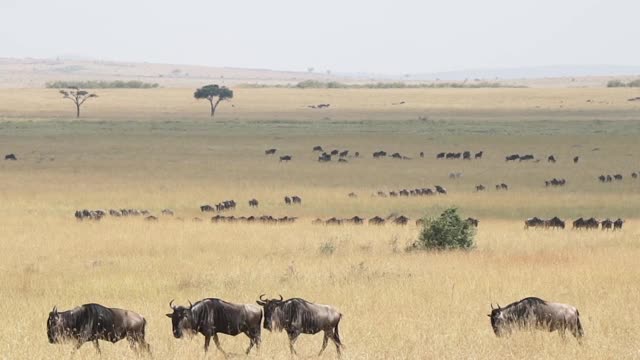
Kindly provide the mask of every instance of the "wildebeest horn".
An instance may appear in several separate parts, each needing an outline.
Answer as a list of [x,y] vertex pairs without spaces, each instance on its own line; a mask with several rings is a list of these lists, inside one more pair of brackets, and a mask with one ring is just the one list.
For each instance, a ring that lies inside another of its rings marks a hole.
[[280,300],[281,302],[283,300],[283,296],[279,294]]
[[54,305],[53,309],[52,310],[52,311],[55,315],[57,312],[57,305]]
[[175,299],[172,299],[169,304],[169,305],[172,309],[176,309],[172,306],[172,304]]
[[501,306],[498,304],[497,303],[498,309],[501,309]]
[[261,294],[259,297],[259,298],[261,301],[265,301],[267,300],[262,298],[266,295],[265,294]]
[[193,306],[193,304],[189,301],[191,300],[188,300],[190,306],[190,310]]
[[491,309],[494,310],[493,304],[491,302]]

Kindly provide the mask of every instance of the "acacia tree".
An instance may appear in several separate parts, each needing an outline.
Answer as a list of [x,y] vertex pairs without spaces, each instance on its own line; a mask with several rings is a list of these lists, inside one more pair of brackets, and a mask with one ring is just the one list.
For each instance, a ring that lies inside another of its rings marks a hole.
[[221,87],[217,85],[213,84],[214,85],[207,85],[197,89],[194,93],[194,98],[199,99],[205,99],[209,101],[211,106],[211,117],[213,118],[217,107],[222,100],[227,100],[233,98],[233,91],[228,88],[224,86]]
[[68,90],[60,90],[60,92],[63,96],[63,99],[69,99],[75,104],[77,112],[76,113],[78,119],[80,116],[80,109],[84,102],[90,98],[98,97],[98,95],[84,90],[80,90],[79,88],[72,88]]

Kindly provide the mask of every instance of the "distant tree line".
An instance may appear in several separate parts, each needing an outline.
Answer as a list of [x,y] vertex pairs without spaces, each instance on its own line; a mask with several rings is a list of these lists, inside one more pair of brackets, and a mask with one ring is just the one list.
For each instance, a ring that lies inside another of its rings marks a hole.
[[417,88],[415,89],[424,88],[522,88],[526,86],[508,85],[496,82],[485,82],[485,81],[469,83],[465,82],[422,83],[388,82],[382,82],[359,84],[349,84],[333,81],[326,82],[314,80],[307,80],[294,84],[265,85],[255,84],[244,84],[243,87],[269,88],[267,87],[286,88],[317,89],[376,89]]
[[607,83],[607,87],[611,88],[620,87],[640,87],[640,79],[633,80],[629,82],[626,83],[620,80],[615,79],[617,80],[611,80]]
[[160,84],[154,83],[147,83],[137,80],[122,81],[122,80],[109,81],[95,80],[89,80],[87,81],[58,81],[48,82],[45,84],[46,88],[63,89],[77,88],[94,89],[117,89],[121,88],[136,89],[141,89],[158,88]]

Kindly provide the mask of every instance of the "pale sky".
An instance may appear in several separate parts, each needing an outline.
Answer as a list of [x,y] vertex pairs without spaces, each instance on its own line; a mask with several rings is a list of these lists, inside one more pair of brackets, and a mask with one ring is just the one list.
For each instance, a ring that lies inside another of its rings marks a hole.
[[331,0],[316,1],[294,0],[179,0],[0,0],[0,57],[26,57],[47,58],[72,55],[108,60],[278,69],[303,71],[310,66],[319,71],[389,73],[420,73],[478,68],[495,68],[552,65],[640,65],[640,0],[393,0],[389,1]]

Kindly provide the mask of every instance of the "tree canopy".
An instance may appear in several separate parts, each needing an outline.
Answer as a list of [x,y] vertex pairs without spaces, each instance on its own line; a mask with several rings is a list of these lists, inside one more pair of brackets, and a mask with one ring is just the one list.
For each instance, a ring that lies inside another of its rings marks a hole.
[[197,89],[194,93],[194,98],[199,99],[205,99],[209,101],[211,106],[211,117],[214,118],[215,111],[218,105],[221,101],[233,98],[234,94],[232,90],[224,86],[220,86],[215,84],[210,84]]

